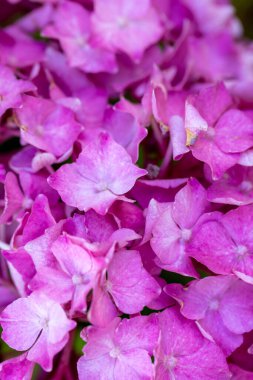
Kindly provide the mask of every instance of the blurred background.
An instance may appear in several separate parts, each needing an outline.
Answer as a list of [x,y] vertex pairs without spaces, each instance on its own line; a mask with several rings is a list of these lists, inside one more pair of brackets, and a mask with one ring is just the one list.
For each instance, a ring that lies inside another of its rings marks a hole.
[[236,9],[236,12],[238,16],[241,20],[243,24],[245,32],[245,36],[250,37],[248,38],[253,38],[253,0],[232,0],[232,2]]
[[[0,26],[3,27],[13,22],[29,9],[34,7],[36,3],[26,0],[21,1],[23,2],[18,3],[19,10],[13,15],[13,6],[17,9],[17,5],[13,0],[14,5],[12,6],[5,0],[0,0]],[[253,39],[253,0],[230,0],[235,7],[237,15],[241,20],[243,24],[245,32],[245,36]],[[219,1],[222,3],[225,0],[218,0]],[[204,7],[204,0],[203,5]]]

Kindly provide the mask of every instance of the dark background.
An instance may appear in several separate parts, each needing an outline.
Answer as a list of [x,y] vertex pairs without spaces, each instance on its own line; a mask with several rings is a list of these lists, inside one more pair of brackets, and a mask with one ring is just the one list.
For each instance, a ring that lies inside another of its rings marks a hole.
[[241,20],[243,24],[245,32],[245,36],[246,36],[253,39],[253,0],[232,0],[232,2],[236,9],[236,12],[238,16]]

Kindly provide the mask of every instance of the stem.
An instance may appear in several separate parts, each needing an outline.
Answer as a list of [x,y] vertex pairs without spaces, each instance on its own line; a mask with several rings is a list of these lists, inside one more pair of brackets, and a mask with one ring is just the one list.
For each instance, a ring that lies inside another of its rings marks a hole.
[[69,340],[62,353],[59,365],[55,375],[54,375],[53,379],[56,380],[60,380],[64,379],[65,376],[66,380],[73,380],[72,376],[69,369],[69,361],[72,350],[73,340],[74,340],[75,330],[70,333],[70,337]]
[[159,146],[161,153],[164,154],[165,152],[165,145],[163,137],[160,129],[156,121],[154,119],[152,122],[152,126],[154,134],[154,136]]
[[159,174],[159,178],[163,177],[166,172],[171,161],[173,150],[171,141],[170,141],[167,147],[167,148],[162,164],[160,168]]

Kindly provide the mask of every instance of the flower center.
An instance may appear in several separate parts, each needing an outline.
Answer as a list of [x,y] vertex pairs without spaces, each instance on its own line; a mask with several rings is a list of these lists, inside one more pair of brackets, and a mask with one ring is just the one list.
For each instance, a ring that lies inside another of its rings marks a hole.
[[117,19],[117,24],[119,28],[125,28],[128,24],[128,20],[126,18],[120,17]]
[[239,186],[239,190],[244,193],[246,193],[250,192],[253,188],[253,184],[249,181],[245,181],[247,180],[243,181],[242,182]]
[[215,129],[212,127],[208,127],[207,133],[206,131],[208,137],[213,138],[215,135]]
[[188,241],[191,237],[192,231],[189,229],[183,229],[181,232],[182,239],[185,241]]
[[43,318],[41,318],[40,321],[40,325],[42,329],[48,329],[49,323],[49,318],[47,317]]
[[22,208],[29,209],[32,207],[33,201],[32,199],[28,198],[24,198],[22,205],[24,207]]
[[102,192],[107,190],[108,188],[108,186],[106,182],[103,181],[98,183],[95,185],[95,190],[98,192]]
[[116,358],[119,357],[120,353],[121,353],[119,348],[118,347],[114,347],[109,353],[109,354],[112,358]]
[[213,299],[213,301],[212,299],[209,305],[209,308],[212,310],[218,310],[219,306],[219,301],[217,299]]
[[75,41],[78,46],[82,47],[86,46],[87,42],[87,39],[83,36],[79,36],[77,37],[76,37]]
[[77,286],[77,285],[86,284],[89,282],[89,276],[87,275],[80,274],[76,274],[72,276],[72,283]]
[[164,364],[167,369],[171,369],[175,368],[175,367],[177,363],[177,359],[172,355],[167,355],[169,356],[165,356],[164,360]]
[[112,289],[112,284],[108,279],[105,283],[104,288],[106,291],[110,292]]
[[238,245],[236,249],[236,251],[238,258],[243,258],[248,252],[248,248],[246,246],[242,245]]
[[43,125],[38,125],[36,129],[37,135],[42,136],[44,132],[44,128]]

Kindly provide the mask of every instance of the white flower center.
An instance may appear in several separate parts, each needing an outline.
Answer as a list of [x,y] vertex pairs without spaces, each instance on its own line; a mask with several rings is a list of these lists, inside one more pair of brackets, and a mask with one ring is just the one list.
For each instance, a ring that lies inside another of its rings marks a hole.
[[37,136],[42,137],[44,134],[44,126],[39,124],[38,126],[37,124],[36,131]]
[[108,280],[107,280],[104,286],[104,289],[109,292],[112,290],[112,283]]
[[164,364],[167,369],[172,369],[176,366],[177,362],[177,359],[172,355],[167,355],[169,356],[165,356],[164,360]]
[[23,202],[22,203],[23,208],[26,209],[30,209],[32,207],[33,201],[32,199],[28,198],[24,198]]
[[182,239],[185,241],[188,241],[191,237],[192,231],[189,229],[183,229],[181,232]]
[[43,318],[42,319],[41,317],[40,322],[41,329],[48,329],[49,325],[49,318],[47,317]]
[[112,358],[116,358],[119,357],[120,353],[121,353],[119,348],[118,347],[114,347],[109,353],[109,354]]
[[75,41],[78,46],[82,47],[86,46],[87,42],[87,39],[83,36],[79,36],[75,38]]
[[213,138],[215,135],[215,129],[212,127],[208,127],[207,134],[210,138]]
[[95,190],[98,192],[102,192],[108,190],[108,184],[105,182],[104,181],[97,183],[95,186]]
[[88,275],[78,274],[76,274],[72,276],[72,282],[75,286],[83,284],[87,284],[88,283],[90,279]]
[[247,193],[249,192],[253,189],[253,185],[250,181],[246,181],[246,180],[242,182],[239,186],[239,190],[242,192]]
[[119,28],[125,28],[128,24],[128,20],[126,18],[120,17],[117,19],[117,24]]
[[240,258],[243,258],[248,252],[248,248],[246,246],[242,245],[238,245],[236,249],[237,256]]
[[218,310],[219,306],[219,301],[217,299],[213,299],[213,301],[212,299],[209,305],[209,308],[212,310]]

